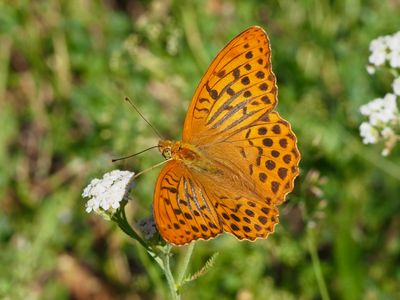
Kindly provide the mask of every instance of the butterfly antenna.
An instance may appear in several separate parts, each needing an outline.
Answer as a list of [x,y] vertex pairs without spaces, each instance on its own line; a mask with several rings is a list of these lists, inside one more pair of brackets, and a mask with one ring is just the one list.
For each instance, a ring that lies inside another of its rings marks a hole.
[[157,146],[154,146],[150,147],[146,149],[141,151],[134,154],[119,158],[113,159],[112,158],[112,162],[114,162],[130,158],[138,155],[152,149],[157,148],[159,147]]
[[147,120],[139,110],[130,99],[129,97],[125,97],[125,100],[130,103],[130,104],[141,117],[153,130],[158,136],[160,139],[164,139],[163,137],[155,127]]
[[169,159],[165,160],[150,167],[134,175],[132,179],[135,179],[141,175],[158,167],[168,162],[173,159]]

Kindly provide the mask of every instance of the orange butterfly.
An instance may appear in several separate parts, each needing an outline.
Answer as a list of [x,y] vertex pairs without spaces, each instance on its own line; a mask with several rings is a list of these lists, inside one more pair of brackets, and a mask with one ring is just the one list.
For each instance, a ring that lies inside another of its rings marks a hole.
[[300,156],[295,136],[288,122],[283,119],[274,110],[277,103],[277,92],[276,79],[271,68],[271,51],[268,37],[262,28],[253,26],[238,35],[215,58],[202,79],[194,95],[185,120],[182,141],[160,140],[158,149],[169,161],[160,173],[155,187],[153,211],[157,227],[163,238],[170,243],[177,245],[183,245],[198,239],[210,239],[225,231],[241,239],[254,240],[259,237],[264,238],[274,231],[274,227],[278,222],[278,205],[284,201],[286,194],[293,190],[295,176],[299,173],[298,167]]

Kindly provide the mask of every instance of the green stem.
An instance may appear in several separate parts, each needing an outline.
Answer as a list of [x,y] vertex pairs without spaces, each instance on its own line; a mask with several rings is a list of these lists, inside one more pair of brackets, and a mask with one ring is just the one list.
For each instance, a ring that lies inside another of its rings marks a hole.
[[127,219],[125,212],[125,206],[123,205],[118,212],[117,212],[113,215],[112,220],[116,222],[121,229],[122,231],[135,240],[139,242],[142,247],[145,248],[150,257],[157,263],[162,267],[162,261],[161,261],[159,256],[152,248],[148,246],[144,240],[134,231],[128,222]]
[[193,241],[192,243],[190,243],[187,249],[181,265],[179,270],[179,274],[177,283],[178,291],[182,287],[183,281],[187,272],[188,267],[193,251],[195,244]]
[[139,242],[148,252],[152,252],[148,245],[144,242],[144,241],[132,228],[129,224],[126,217],[124,209],[124,207],[121,207],[120,211],[114,214],[112,218],[125,233],[131,237]]
[[309,227],[307,231],[307,238],[308,246],[312,262],[314,273],[316,277],[317,282],[321,297],[322,300],[328,300],[330,299],[322,272],[320,261],[314,242],[313,229]]
[[[135,244],[135,248],[140,259],[140,260],[145,268],[150,280],[154,283],[156,294],[158,294],[154,297],[158,299],[163,298],[168,289],[166,285],[165,286],[165,281],[161,274],[160,277],[160,270],[163,270],[163,262],[159,256],[152,257],[141,245]],[[155,259],[159,264],[153,264]]]
[[163,268],[164,273],[166,277],[171,297],[172,300],[178,300],[180,299],[180,295],[178,293],[173,275],[171,271],[170,264],[170,253],[171,247],[172,246],[168,245],[165,252],[162,254]]
[[[146,249],[150,257],[156,262],[157,262],[163,271],[167,280],[168,286],[172,300],[180,300],[179,291],[171,270],[170,263],[171,250],[172,246],[171,245],[167,245],[164,251],[155,251],[150,247],[146,243],[133,229],[128,222],[125,212],[125,205],[122,205],[120,209],[112,216],[112,220],[116,222],[123,232],[127,233],[126,234],[139,242],[141,246]],[[179,279],[179,283],[181,283],[183,279],[186,272],[191,255],[193,251],[194,243],[192,243],[189,247],[185,256],[184,261],[183,267],[180,274]]]

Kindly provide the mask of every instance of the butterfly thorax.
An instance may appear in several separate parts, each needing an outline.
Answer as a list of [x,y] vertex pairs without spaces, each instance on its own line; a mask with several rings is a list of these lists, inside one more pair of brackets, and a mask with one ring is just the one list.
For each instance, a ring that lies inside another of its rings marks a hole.
[[187,167],[200,171],[206,171],[214,173],[216,172],[220,172],[214,165],[204,154],[198,147],[189,143],[178,141],[164,140],[160,140],[158,146],[160,152],[167,160],[171,159],[183,162]]

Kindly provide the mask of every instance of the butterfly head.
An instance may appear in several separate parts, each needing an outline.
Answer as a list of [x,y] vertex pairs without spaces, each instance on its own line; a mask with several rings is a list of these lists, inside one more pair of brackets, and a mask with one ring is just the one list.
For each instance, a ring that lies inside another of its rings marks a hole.
[[176,142],[169,140],[160,140],[158,146],[158,148],[160,152],[164,157],[167,160],[172,158],[173,154],[175,149],[172,148],[176,148]]
[[172,159],[182,161],[188,165],[194,164],[193,163],[201,161],[200,154],[198,150],[195,146],[185,143],[178,141],[164,140],[160,140],[158,146],[160,152],[166,160]]

